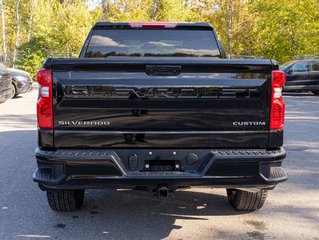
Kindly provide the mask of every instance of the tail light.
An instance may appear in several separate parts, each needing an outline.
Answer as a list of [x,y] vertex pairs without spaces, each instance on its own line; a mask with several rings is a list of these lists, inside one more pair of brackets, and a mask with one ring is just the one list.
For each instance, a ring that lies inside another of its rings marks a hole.
[[43,69],[38,72],[37,77],[37,82],[38,82],[40,86],[39,93],[39,98],[37,104],[37,113],[38,127],[42,129],[53,129],[53,114],[52,93],[52,70],[50,69]]
[[279,130],[283,129],[284,125],[285,105],[285,104],[282,98],[282,88],[283,86],[286,82],[286,76],[284,72],[280,71],[272,71],[272,81],[271,102],[270,123],[270,129],[275,130]]

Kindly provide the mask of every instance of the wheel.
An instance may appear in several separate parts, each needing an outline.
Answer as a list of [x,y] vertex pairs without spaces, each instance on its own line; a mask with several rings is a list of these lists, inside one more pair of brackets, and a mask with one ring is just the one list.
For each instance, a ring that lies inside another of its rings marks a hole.
[[51,209],[55,211],[62,212],[74,211],[80,209],[83,204],[84,196],[84,190],[48,190],[47,193],[47,197],[48,203]]
[[319,93],[319,91],[311,91],[315,94],[318,95]]
[[18,94],[17,95],[17,90],[14,84],[12,82],[11,87],[11,97],[9,98],[13,98],[17,96]]
[[234,189],[227,189],[227,193],[228,199],[231,205],[238,211],[254,211],[261,208],[264,204],[266,200],[268,191],[263,189],[257,192],[250,192],[242,190]]

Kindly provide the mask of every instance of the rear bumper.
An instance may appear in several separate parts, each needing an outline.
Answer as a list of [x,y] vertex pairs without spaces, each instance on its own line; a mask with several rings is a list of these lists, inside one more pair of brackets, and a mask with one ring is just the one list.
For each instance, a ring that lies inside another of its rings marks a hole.
[[[38,148],[36,151],[36,156],[38,167],[33,176],[34,181],[39,183],[41,189],[75,189],[98,188],[122,188],[149,187],[161,185],[167,185],[175,188],[189,186],[205,186],[229,188],[272,188],[278,183],[287,180],[287,176],[281,167],[282,162],[286,155],[284,149],[274,150],[269,151],[265,150],[156,150],[97,150],[71,150],[43,151]],[[180,165],[180,171],[145,171],[145,164],[153,160],[168,161],[167,158],[171,161],[177,161]],[[196,155],[195,160],[189,157]]]

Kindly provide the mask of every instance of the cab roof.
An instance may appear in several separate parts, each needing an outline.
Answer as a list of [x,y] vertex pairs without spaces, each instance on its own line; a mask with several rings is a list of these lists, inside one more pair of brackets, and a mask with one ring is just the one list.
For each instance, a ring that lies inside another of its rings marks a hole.
[[210,23],[194,22],[96,22],[93,27],[94,28],[106,27],[107,28],[193,28],[197,29],[200,28],[209,29],[213,29],[212,25]]

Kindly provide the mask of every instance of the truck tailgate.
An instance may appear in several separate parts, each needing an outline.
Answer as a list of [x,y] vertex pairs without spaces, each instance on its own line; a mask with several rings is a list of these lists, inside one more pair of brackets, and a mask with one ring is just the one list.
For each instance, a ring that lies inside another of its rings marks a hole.
[[270,80],[271,71],[277,66],[269,60],[236,60],[205,58],[133,58],[110,57],[103,59],[49,59],[44,66],[53,70],[54,147],[65,148],[176,148],[239,148],[267,148],[269,135]]

